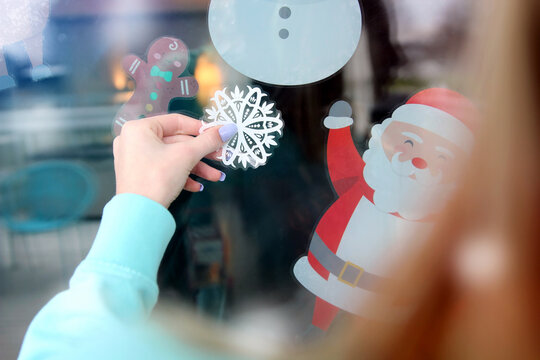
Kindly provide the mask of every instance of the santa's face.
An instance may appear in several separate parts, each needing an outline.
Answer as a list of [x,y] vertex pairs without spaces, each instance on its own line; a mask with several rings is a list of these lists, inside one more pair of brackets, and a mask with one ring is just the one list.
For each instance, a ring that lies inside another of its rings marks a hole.
[[[464,153],[458,146],[438,135],[434,133],[416,126],[395,120],[387,127],[382,135],[381,140],[385,153],[389,161],[399,162],[398,167],[402,168],[400,175],[407,175],[402,172],[410,170],[409,177],[427,185],[434,183],[450,184],[455,183],[460,171],[460,166],[463,162]],[[423,172],[419,170],[428,170]]]
[[388,213],[397,213],[404,218],[410,220],[419,220],[424,219],[437,212],[445,205],[446,200],[454,188],[465,154],[459,147],[436,134],[410,124],[390,119],[381,125],[377,125],[373,128],[369,148],[364,154],[363,158],[366,163],[364,171],[364,177],[369,186],[374,190],[374,203],[381,210]]

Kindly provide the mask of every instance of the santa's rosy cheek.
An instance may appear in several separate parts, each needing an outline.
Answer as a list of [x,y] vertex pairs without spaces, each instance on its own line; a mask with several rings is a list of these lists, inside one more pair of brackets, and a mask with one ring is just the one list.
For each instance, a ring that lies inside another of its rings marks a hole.
[[162,58],[161,54],[157,53],[156,52],[153,56],[156,60],[160,60]]
[[175,61],[174,64],[174,66],[178,67],[178,68],[182,66],[181,62],[177,61]]

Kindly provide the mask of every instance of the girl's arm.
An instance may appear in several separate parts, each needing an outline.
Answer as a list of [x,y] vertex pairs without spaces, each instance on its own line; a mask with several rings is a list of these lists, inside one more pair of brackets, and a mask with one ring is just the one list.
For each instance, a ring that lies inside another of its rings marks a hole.
[[[212,181],[219,181],[223,177],[221,172],[199,162],[201,158],[215,151],[237,131],[226,127],[211,129],[199,136],[200,121],[177,115],[164,116],[129,122],[122,130],[122,134],[115,139],[114,147],[117,194],[105,207],[99,230],[93,245],[87,257],[77,268],[69,284],[69,289],[57,295],[37,314],[26,333],[19,359],[64,358],[77,358],[83,348],[87,358],[94,358],[88,351],[95,341],[99,341],[113,329],[134,329],[147,318],[157,301],[158,289],[156,282],[158,268],[165,250],[175,230],[175,222],[167,208],[183,188],[189,191],[200,191],[200,184],[188,179],[189,174],[193,173]],[[95,348],[95,355],[103,353],[103,349]]]
[[136,325],[147,318],[157,301],[158,289],[156,282],[158,267],[167,245],[175,230],[175,221],[169,212],[161,205],[143,196],[132,194],[122,194],[116,196],[105,206],[102,221],[94,243],[87,257],[77,268],[69,283],[69,289],[57,295],[37,314],[26,333],[19,359],[53,358],[77,353],[80,348],[86,346],[86,342],[99,337],[100,332],[106,331],[111,327],[116,327]]

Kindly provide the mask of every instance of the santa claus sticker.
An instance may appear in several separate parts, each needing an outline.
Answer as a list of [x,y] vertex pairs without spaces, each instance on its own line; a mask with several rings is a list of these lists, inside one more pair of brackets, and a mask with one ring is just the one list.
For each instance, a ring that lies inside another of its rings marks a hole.
[[392,117],[373,127],[368,149],[361,158],[352,140],[350,127],[353,123],[351,107],[343,100],[334,104],[324,122],[325,127],[330,128],[327,146],[327,161],[330,178],[338,197],[321,218],[311,239],[308,255],[299,259],[294,267],[294,275],[303,286],[317,296],[312,323],[323,330],[327,329],[340,309],[365,317],[370,316],[362,310],[362,303],[378,296],[375,288],[387,279],[387,261],[411,249],[431,228],[434,216],[444,205],[455,186],[460,167],[473,145],[472,124],[474,120],[474,106],[462,95],[446,89],[428,89],[417,94],[393,113]]

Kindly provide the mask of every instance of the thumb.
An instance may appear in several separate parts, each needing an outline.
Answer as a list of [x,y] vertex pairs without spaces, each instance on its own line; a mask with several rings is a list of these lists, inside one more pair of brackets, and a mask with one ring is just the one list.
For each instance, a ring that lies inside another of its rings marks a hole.
[[237,125],[232,123],[219,127],[210,128],[192,140],[191,144],[196,152],[201,158],[219,149],[238,132]]

